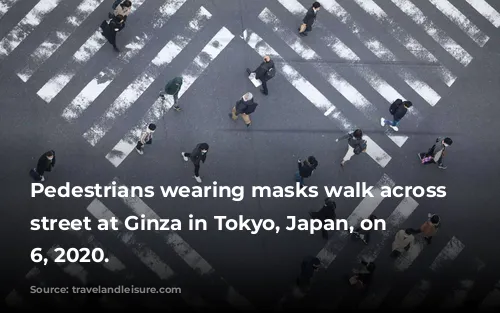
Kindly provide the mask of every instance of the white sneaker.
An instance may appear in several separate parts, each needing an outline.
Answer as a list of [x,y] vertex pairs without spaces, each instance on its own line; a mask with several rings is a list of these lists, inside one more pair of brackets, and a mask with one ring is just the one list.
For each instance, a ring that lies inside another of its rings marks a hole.
[[380,119],[380,123],[382,127],[385,126],[385,120],[386,119],[382,118]]
[[44,176],[41,176],[41,181],[40,179],[41,182],[45,181],[45,180]]
[[390,125],[390,126],[393,130],[397,132],[399,130],[397,126],[394,126]]
[[136,148],[135,148],[138,153],[142,155],[143,153],[143,151]]
[[186,163],[189,159],[185,156],[184,152],[181,152],[181,154],[185,162],[186,160]]
[[195,180],[199,183],[203,182],[202,181],[200,177],[198,176],[193,176]]

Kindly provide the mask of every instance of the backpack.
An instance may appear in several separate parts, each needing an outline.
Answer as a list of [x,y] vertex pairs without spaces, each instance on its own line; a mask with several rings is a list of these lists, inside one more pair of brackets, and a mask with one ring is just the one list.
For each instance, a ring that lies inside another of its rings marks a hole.
[[276,72],[275,71],[274,67],[271,67],[266,73],[266,74],[269,80],[270,79],[274,77]]
[[391,105],[389,109],[390,114],[393,115],[394,115],[394,114],[399,106],[402,105],[403,101],[400,99],[396,99]]
[[361,143],[354,148],[354,153],[357,155],[361,154],[365,149],[366,151],[367,145],[367,144],[366,140],[363,140],[362,143]]
[[115,0],[112,6],[112,9],[115,10],[116,8],[123,0]]

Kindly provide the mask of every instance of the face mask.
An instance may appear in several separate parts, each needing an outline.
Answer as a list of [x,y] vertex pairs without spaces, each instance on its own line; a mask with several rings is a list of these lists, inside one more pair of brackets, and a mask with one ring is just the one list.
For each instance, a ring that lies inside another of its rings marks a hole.
[[48,160],[53,160],[53,157],[48,157],[47,156]]
[[155,131],[148,129],[147,130],[148,133],[153,133]]
[[448,147],[448,144],[444,143],[442,144],[446,147]]
[[207,150],[203,150],[201,151],[203,154],[207,153]]

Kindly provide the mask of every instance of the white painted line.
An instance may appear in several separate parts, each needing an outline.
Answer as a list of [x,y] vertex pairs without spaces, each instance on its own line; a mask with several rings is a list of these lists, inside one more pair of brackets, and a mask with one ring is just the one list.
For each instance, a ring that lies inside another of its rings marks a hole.
[[78,6],[73,14],[65,19],[63,24],[59,28],[58,30],[54,31],[47,36],[48,39],[41,43],[35,51],[30,56],[25,67],[17,73],[18,77],[25,82],[27,82],[43,63],[53,54],[57,51],[57,50],[85,20],[104,0],[83,0],[83,2]]
[[372,293],[363,299],[361,303],[359,305],[358,309],[364,310],[367,309],[377,309],[388,295],[393,287],[388,286],[390,287],[384,287],[380,289],[379,288],[373,293]]
[[[20,45],[24,39],[28,37],[35,28],[43,21],[45,17],[55,9],[61,0],[40,0],[32,9],[0,42],[0,60],[6,57]],[[10,0],[5,7],[7,7],[13,3]],[[6,9],[0,9],[1,13]],[[4,7],[2,4],[0,7]]]
[[[130,130],[113,148],[105,157],[117,168],[133,150],[145,126],[149,123],[153,123],[159,120],[173,105],[172,97],[167,97],[167,100],[157,99],[153,105],[146,113],[139,123]],[[230,31],[223,27],[210,41],[203,49],[193,61],[189,67],[179,76],[183,76],[183,85],[179,93],[179,99],[193,84],[201,75],[209,65],[222,51],[230,43],[234,36]]]
[[374,261],[378,256],[388,239],[393,237],[400,228],[401,230],[401,226],[415,210],[419,204],[411,197],[407,198],[403,199],[393,212],[390,215],[386,220],[386,225],[387,227],[385,231],[381,231],[382,236],[382,240],[375,245],[371,244],[366,247],[358,256],[358,260]]
[[[167,245],[173,249],[179,257],[183,259],[195,272],[202,276],[207,275],[213,276],[217,281],[221,279],[225,282],[223,278],[219,277],[215,277],[215,271],[211,265],[195,250],[174,231],[155,231],[157,234],[162,235]],[[122,196],[121,200],[133,211],[136,216],[144,215],[146,219],[160,220],[161,218],[143,201],[137,197],[123,198]],[[231,286],[227,285],[228,290],[226,292],[228,302],[234,306],[241,308],[249,308],[250,306],[248,301],[234,290]],[[117,186],[128,187],[120,183],[118,178],[113,179]]]
[[[79,70],[83,68],[86,62],[98,52],[107,42],[106,38],[101,33],[100,27],[94,33],[75,53],[72,57],[70,62],[69,62],[55,75],[44,84],[37,92],[38,96],[47,103],[51,102],[53,98],[57,96],[62,89],[69,83]],[[135,10],[130,13],[133,14],[143,4],[145,0],[137,0],[133,2]]]
[[[135,235],[132,231],[126,230],[122,222],[117,219],[117,226],[120,230],[108,230],[111,232],[122,241],[128,247],[133,251],[136,256],[162,280],[169,280],[174,274],[171,268],[160,259],[153,251],[143,244],[137,242]],[[97,219],[106,219],[109,221],[112,217],[116,217],[103,203],[96,198],[92,202],[87,208],[87,211],[93,215]]]
[[[358,5],[376,20],[385,26],[385,30],[392,34],[394,38],[398,40],[405,48],[417,58],[422,61],[430,63],[439,63],[438,59],[427,49],[393,19],[380,7],[372,0],[354,0]],[[449,88],[457,78],[452,72],[442,65],[439,68],[439,73],[440,77]]]
[[424,243],[422,238],[418,237],[416,237],[414,243],[407,252],[403,253],[401,256],[396,259],[394,263],[395,267],[396,270],[402,272],[409,268],[414,261],[420,254],[424,248],[425,243]]
[[431,287],[431,283],[429,281],[425,280],[421,280],[418,285],[415,286],[406,296],[403,300],[401,304],[401,308],[406,309],[415,308],[421,304],[425,299],[429,292]]
[[0,2],[0,20],[12,7],[20,0],[3,0],[1,1]]
[[[377,124],[379,124],[380,119],[377,115],[377,108],[347,81],[343,78],[330,66],[312,49],[307,45],[302,42],[298,35],[284,25],[268,8],[265,8],[259,15],[259,19],[272,28],[273,32],[277,35],[293,50],[304,59],[308,61],[314,61],[310,63],[330,84],[334,88],[368,119]],[[389,136],[400,148],[408,138],[407,136],[399,135],[398,137],[393,136]]]
[[490,5],[484,0],[466,0],[474,9],[490,22],[497,28],[500,26],[500,13],[497,11]]
[[[163,27],[173,14],[184,4],[186,0],[179,0],[174,2],[168,1],[159,9],[160,15],[153,18],[154,24],[152,31],[147,33],[143,33],[139,36],[136,36],[133,41],[125,46],[127,50],[120,53],[117,59],[118,62],[114,62],[109,65],[93,78],[80,92],[65,109],[61,116],[68,122],[72,121],[80,117],[80,116],[120,73],[126,64],[142,50],[146,44],[153,40],[154,31],[159,28]],[[202,6],[198,11],[205,10]]]
[[478,46],[483,47],[490,38],[484,33],[463,14],[452,4],[447,0],[428,0],[447,17],[453,22],[473,40]]
[[460,285],[458,288],[454,289],[452,294],[443,301],[439,306],[443,309],[450,309],[457,308],[461,307],[467,298],[469,292],[474,286],[474,280],[460,280]]
[[[371,215],[384,199],[381,195],[381,188],[384,186],[388,186],[392,188],[395,184],[385,173],[372,190],[373,197],[366,196],[349,216],[347,220],[349,226],[355,226],[360,223],[363,219],[367,219]],[[337,256],[346,245],[348,241],[350,234],[348,231],[336,231],[335,235],[329,240],[325,246],[317,255],[321,262],[325,267],[329,267],[331,263],[335,260]]]
[[461,252],[465,246],[462,242],[455,237],[452,237],[445,247],[441,251],[438,255],[433,262],[430,267],[431,270],[436,271],[440,268],[446,263],[455,259]]
[[[371,36],[358,24],[355,21],[349,13],[334,0],[325,0],[321,2],[323,8],[338,18],[342,23],[346,25],[357,38],[374,54],[380,59],[387,62],[398,62],[399,60],[396,56],[379,41],[375,37]],[[394,69],[398,75],[402,77],[406,83],[426,101],[433,107],[441,98],[439,94],[431,88],[428,84],[421,80],[409,70],[395,67]]]
[[[77,278],[85,286],[87,282],[88,273],[80,264],[76,263],[70,263],[66,260],[67,261],[63,263],[59,262],[53,262],[57,265],[66,273],[71,276]],[[59,245],[55,245],[47,251],[47,255],[54,261],[62,252],[54,252],[55,249],[60,247]],[[65,255],[62,259],[66,259]]]
[[[347,132],[357,129],[325,96],[308,81],[295,69],[290,65],[270,46],[258,35],[247,28],[243,33],[242,39],[260,55],[263,56],[268,55],[276,61],[275,64],[279,69],[282,75],[305,97],[314,105],[327,116],[328,115],[343,130]],[[368,147],[366,153],[381,166],[385,167],[392,158],[367,135],[364,135],[364,138],[367,142]]]
[[93,147],[97,144],[113,126],[115,120],[129,109],[132,105],[164,71],[167,66],[174,60],[191,41],[194,37],[206,24],[211,16],[209,12],[202,7],[197,13],[196,17],[191,21],[185,29],[183,34],[179,34],[165,45],[142,73],[128,86],[124,90],[94,125],[82,135]]
[[70,232],[74,234],[93,249],[98,248],[102,249],[106,258],[108,259],[108,262],[101,262],[100,264],[105,268],[110,271],[115,272],[119,272],[125,269],[125,265],[100,243],[95,239],[93,235],[88,234],[81,230],[80,231],[70,230]]
[[500,307],[500,280],[495,286],[493,290],[484,298],[479,307],[479,308],[484,309],[491,309]]
[[410,17],[415,23],[423,28],[425,32],[439,44],[453,57],[464,66],[467,66],[472,61],[473,57],[442,30],[437,27],[431,20],[427,18],[421,10],[408,0],[390,0],[402,11]]

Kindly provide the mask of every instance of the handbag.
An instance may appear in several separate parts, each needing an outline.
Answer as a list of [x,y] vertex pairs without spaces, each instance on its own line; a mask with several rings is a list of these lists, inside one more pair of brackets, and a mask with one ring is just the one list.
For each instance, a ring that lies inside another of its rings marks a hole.
[[432,156],[428,156],[423,158],[422,159],[422,164],[425,164],[433,160],[433,157]]

